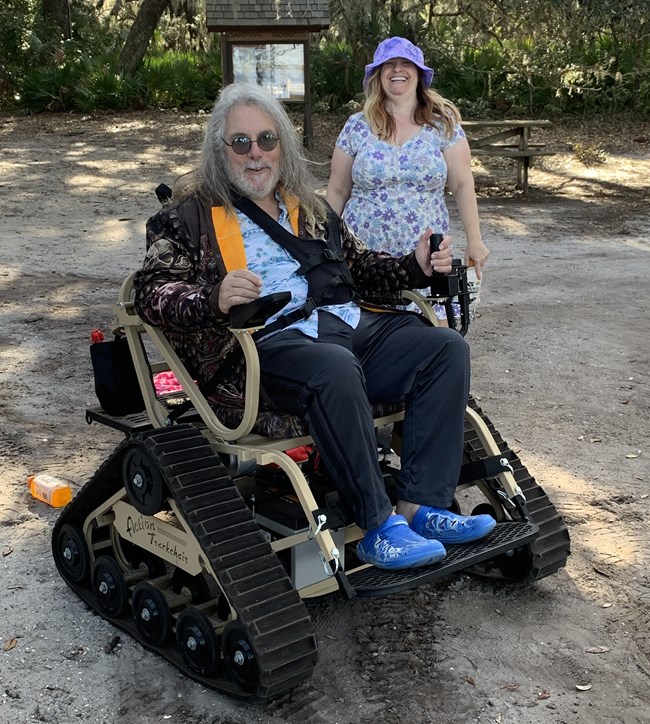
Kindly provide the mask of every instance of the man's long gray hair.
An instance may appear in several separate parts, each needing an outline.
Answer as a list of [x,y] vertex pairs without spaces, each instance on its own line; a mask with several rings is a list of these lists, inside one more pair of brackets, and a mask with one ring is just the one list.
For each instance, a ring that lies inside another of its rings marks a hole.
[[258,85],[247,83],[236,83],[223,88],[214,106],[206,128],[199,166],[195,171],[178,179],[174,188],[174,197],[181,198],[197,192],[207,204],[220,205],[233,212],[226,145],[224,141],[226,121],[231,110],[238,106],[253,106],[270,117],[275,125],[280,139],[279,183],[284,193],[298,197],[309,227],[326,218],[326,204],[314,193],[315,182],[303,153],[300,140],[282,103]]

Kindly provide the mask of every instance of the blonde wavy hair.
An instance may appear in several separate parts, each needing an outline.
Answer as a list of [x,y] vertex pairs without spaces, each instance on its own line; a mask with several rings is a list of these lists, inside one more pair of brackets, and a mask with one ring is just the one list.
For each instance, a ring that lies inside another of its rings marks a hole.
[[[417,104],[414,115],[414,120],[418,125],[441,126],[445,135],[449,138],[453,135],[455,125],[462,120],[460,113],[453,103],[425,85],[421,71],[418,68]],[[387,111],[385,107],[386,95],[381,85],[380,74],[382,66],[378,66],[369,78],[366,89],[366,100],[363,107],[363,113],[373,132],[380,139],[390,141],[395,137],[396,128],[394,119]]]

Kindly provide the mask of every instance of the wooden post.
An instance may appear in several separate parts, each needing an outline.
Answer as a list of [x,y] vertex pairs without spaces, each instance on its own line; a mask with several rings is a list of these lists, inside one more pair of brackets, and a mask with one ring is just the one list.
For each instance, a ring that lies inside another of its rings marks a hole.
[[303,144],[311,151],[313,147],[313,134],[311,108],[311,93],[310,70],[310,47],[309,38],[303,42],[304,54],[304,117],[303,140]]

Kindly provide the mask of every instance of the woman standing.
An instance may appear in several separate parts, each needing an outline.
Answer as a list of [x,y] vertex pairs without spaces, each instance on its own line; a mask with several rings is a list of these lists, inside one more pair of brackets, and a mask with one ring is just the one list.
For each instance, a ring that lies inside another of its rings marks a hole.
[[[373,249],[397,255],[407,253],[425,230],[446,234],[449,228],[449,218],[444,196],[445,185],[454,196],[466,237],[465,262],[475,264],[478,279],[489,254],[481,236],[469,145],[460,124],[460,115],[455,106],[430,88],[434,70],[425,65],[422,50],[404,38],[392,37],[381,42],[375,51],[373,62],[366,66],[364,84],[366,99],[362,112],[351,115],[338,137],[332,160],[326,200],[342,216],[353,231]],[[437,317],[446,319],[443,305],[436,305]]]

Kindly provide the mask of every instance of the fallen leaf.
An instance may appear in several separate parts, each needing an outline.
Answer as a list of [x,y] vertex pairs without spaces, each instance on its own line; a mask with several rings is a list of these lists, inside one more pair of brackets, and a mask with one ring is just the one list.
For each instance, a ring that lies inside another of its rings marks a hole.
[[115,649],[120,642],[120,636],[115,635],[105,646],[104,649],[107,654],[113,653]]
[[515,691],[519,688],[520,684],[515,682],[510,682],[503,685],[502,688],[511,691]]
[[476,686],[476,683],[474,678],[469,676],[467,677],[465,677],[465,681],[473,686]]
[[597,647],[593,647],[586,649],[586,653],[598,654],[602,654],[607,652],[610,651],[610,648],[605,646],[595,646]]
[[5,557],[9,555],[13,552],[13,548],[9,547],[5,547],[2,551],[2,556]]
[[3,647],[3,651],[9,651],[13,649],[17,644],[17,638],[14,637],[4,642]]
[[592,566],[593,570],[597,573],[608,578],[612,575],[594,566]]
[[592,689],[592,685],[590,684],[582,685],[576,684],[575,687],[578,691],[587,691]]
[[548,690],[544,690],[538,693],[538,700],[544,700],[549,699],[551,695],[549,691]]

